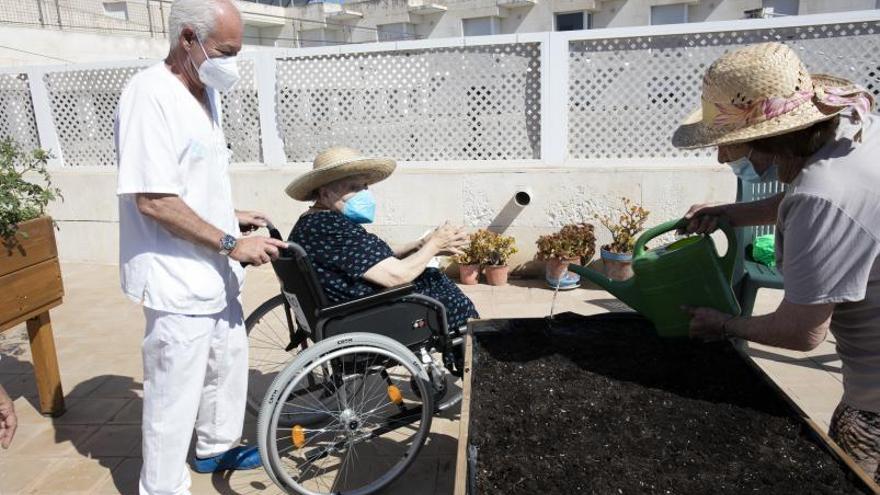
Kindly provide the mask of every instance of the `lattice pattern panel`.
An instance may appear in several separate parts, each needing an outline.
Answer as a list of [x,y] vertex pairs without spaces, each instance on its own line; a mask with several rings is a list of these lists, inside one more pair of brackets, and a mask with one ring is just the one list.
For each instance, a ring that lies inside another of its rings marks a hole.
[[119,98],[123,89],[131,77],[144,67],[128,67],[123,68],[55,72],[47,73],[44,77],[49,95],[53,119],[61,147],[63,160],[66,166],[116,166],[113,124]]
[[0,79],[0,128],[0,139],[11,139],[18,143],[25,151],[39,147],[39,138],[31,96],[27,74],[1,74]]
[[650,37],[573,41],[569,48],[569,157],[574,159],[659,158],[714,155],[714,149],[687,151],[676,150],[669,142],[679,122],[699,105],[702,76],[710,64],[723,53],[743,45],[769,41],[785,42],[797,50],[811,72],[823,72],[854,80],[880,95],[880,61],[875,54],[880,53],[880,22],[864,22],[787,28]]
[[223,110],[223,126],[225,137],[233,152],[232,162],[261,162],[262,156],[259,109],[258,97],[256,85],[254,61],[239,58],[238,64],[241,78],[232,91],[222,96]]
[[[53,72],[45,75],[54,122],[61,146],[65,166],[116,166],[116,158],[113,126],[119,99],[124,88],[132,76],[145,67],[138,67]],[[261,152],[258,107],[253,61],[240,60],[239,65],[243,77],[235,89],[223,98],[223,118],[224,132],[233,152],[233,161],[261,161]]]
[[540,157],[540,45],[535,43],[335,55],[277,60],[277,117],[287,156],[290,161],[311,161],[320,150],[333,145],[353,146],[368,154],[382,155],[409,161],[536,159]]

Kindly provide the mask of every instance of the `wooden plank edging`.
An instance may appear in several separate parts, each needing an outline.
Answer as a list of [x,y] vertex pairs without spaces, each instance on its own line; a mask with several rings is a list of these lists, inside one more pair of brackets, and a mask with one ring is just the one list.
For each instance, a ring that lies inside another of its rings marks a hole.
[[461,410],[459,420],[459,432],[454,483],[454,495],[467,495],[468,475],[467,468],[468,464],[469,422],[472,380],[473,356],[473,336],[472,327],[473,323],[469,323],[465,340],[465,346],[464,367],[462,379],[462,393]]
[[844,464],[874,495],[880,495],[880,486],[847,454],[830,437],[773,379],[748,353],[748,347],[747,342],[736,339],[733,346],[745,361],[756,370],[766,383],[774,389],[800,418],[813,432],[821,441],[833,457]]

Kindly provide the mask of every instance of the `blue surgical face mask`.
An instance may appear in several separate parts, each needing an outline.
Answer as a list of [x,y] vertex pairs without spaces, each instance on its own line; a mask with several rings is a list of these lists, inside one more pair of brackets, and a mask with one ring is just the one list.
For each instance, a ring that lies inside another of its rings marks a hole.
[[746,183],[758,183],[766,180],[775,179],[777,176],[777,167],[775,163],[762,174],[758,173],[750,159],[751,150],[748,155],[727,163],[731,168],[734,174],[741,180]]
[[345,217],[354,222],[359,224],[370,223],[374,222],[376,205],[375,198],[369,190],[365,189],[360,191],[344,202],[342,213]]

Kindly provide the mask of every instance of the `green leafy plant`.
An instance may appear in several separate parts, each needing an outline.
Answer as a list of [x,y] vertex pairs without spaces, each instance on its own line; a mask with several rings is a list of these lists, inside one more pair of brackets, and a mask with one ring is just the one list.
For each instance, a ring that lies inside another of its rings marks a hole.
[[494,265],[498,266],[507,265],[509,260],[518,250],[515,246],[515,239],[511,236],[505,236],[485,229],[481,229],[470,235],[470,248],[475,258],[481,265]]
[[578,259],[581,263],[589,260],[594,256],[596,239],[593,225],[586,223],[566,224],[556,233],[540,236],[536,242],[537,248],[537,258],[541,260],[557,259],[562,260]]
[[614,215],[600,215],[598,218],[600,222],[612,234],[612,242],[601,247],[610,252],[623,254],[632,252],[636,241],[636,237],[642,230],[650,212],[630,199],[622,197],[623,208],[618,210],[616,219]]
[[[42,216],[49,202],[61,197],[60,190],[52,185],[51,178],[46,167],[50,154],[38,148],[29,152],[24,151],[14,141],[7,139],[0,142],[0,238],[6,246],[14,245],[18,224]],[[21,232],[22,237],[26,237],[27,233]]]

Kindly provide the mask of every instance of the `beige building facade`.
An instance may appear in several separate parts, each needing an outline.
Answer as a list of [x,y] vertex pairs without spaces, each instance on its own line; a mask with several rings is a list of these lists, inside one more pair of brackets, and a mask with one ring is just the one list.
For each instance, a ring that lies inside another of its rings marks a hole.
[[[293,48],[390,41],[613,28],[664,24],[708,22],[749,18],[831,13],[878,8],[879,0],[428,0],[346,0],[332,1],[286,0],[237,0],[245,25],[245,44],[252,49],[263,46]],[[0,65],[46,64],[161,57],[167,49],[167,18],[173,0],[0,0]]]

